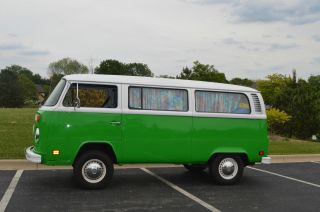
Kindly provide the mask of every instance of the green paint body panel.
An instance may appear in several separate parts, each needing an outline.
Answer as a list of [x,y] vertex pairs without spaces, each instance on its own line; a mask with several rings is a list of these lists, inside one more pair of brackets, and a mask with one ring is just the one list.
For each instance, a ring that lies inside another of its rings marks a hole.
[[[48,111],[39,110],[38,113],[42,115],[40,122],[35,124],[35,128],[40,128],[40,138],[38,143],[34,143],[35,148],[35,152],[41,154],[43,164],[54,165],[72,165],[82,145],[89,143],[105,143],[111,146],[117,158],[117,162],[121,164],[130,163],[206,163],[214,153],[242,153],[246,154],[250,162],[261,162],[261,156],[258,151],[265,151],[265,157],[268,153],[268,145],[266,119],[252,119],[218,118],[183,116],[157,115],[82,112],[74,111],[70,112]],[[60,150],[60,155],[52,155],[52,150]],[[109,124],[114,121],[121,122],[121,125]]]

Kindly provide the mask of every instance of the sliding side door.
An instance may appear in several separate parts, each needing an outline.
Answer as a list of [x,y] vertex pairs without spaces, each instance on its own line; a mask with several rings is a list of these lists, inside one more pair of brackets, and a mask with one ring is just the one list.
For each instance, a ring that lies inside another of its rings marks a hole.
[[183,89],[151,87],[128,86],[122,89],[127,89],[128,100],[124,104],[124,108],[127,106],[123,111],[123,150],[124,160],[131,163],[146,162],[169,163],[182,163],[190,159],[191,132],[192,128],[192,117],[188,107],[188,91]]

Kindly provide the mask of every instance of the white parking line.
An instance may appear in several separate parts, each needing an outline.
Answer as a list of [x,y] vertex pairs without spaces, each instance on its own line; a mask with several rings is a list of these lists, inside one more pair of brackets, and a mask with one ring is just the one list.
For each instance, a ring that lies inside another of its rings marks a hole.
[[261,169],[256,168],[247,166],[247,168],[262,172],[277,176],[291,180],[295,181],[309,185],[320,188],[320,185],[318,184],[316,184],[302,180],[301,180],[287,176],[272,172]]
[[174,184],[170,182],[158,175],[145,168],[139,168],[142,170],[152,176],[156,178],[164,183],[170,187],[174,189],[179,192],[185,196],[189,198],[206,208],[211,211],[218,212],[220,212],[220,210],[219,210],[213,206],[207,203],[195,196],[185,190]]
[[5,193],[0,202],[0,212],[6,211],[5,210],[10,200],[18,182],[23,172],[23,170],[17,170],[17,171],[13,178],[12,179],[10,184]]

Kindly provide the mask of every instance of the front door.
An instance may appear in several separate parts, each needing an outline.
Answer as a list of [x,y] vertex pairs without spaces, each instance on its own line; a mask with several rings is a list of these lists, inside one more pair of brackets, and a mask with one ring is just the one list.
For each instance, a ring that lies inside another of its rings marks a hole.
[[[121,143],[121,126],[122,118],[121,111],[118,99],[120,99],[120,86],[115,85],[95,84],[90,84],[78,83],[78,100],[76,99],[77,88],[77,84],[71,84],[69,89],[65,96],[61,106],[55,113],[55,119],[52,128],[55,130],[50,130],[52,149],[60,149],[60,160],[72,160],[74,156],[82,145],[86,143],[110,143],[114,148],[118,148]],[[78,108],[76,105],[76,101],[80,100]]]

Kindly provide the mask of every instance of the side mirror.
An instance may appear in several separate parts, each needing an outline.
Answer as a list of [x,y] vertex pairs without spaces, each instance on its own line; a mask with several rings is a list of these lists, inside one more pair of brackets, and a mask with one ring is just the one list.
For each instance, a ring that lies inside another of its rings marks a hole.
[[81,99],[77,98],[74,103],[74,108],[80,108],[80,100]]

